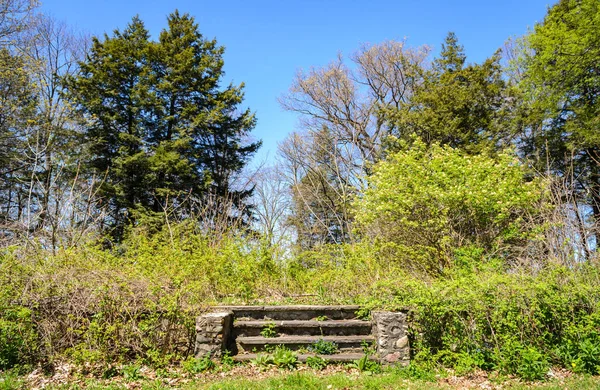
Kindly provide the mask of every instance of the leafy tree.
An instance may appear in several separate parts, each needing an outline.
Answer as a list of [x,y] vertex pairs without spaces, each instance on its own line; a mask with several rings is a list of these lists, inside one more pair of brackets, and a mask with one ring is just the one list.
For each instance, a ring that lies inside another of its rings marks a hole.
[[481,64],[465,64],[466,56],[454,33],[449,33],[442,47],[440,57],[434,60],[431,68],[425,75],[424,82],[417,85],[410,102],[391,114],[395,135],[404,140],[409,140],[416,134],[428,144],[436,142],[476,152],[487,146],[493,146],[506,136],[504,121],[507,110],[507,88],[502,76],[499,52]]
[[27,204],[27,189],[24,183],[28,182],[24,165],[24,159],[23,155],[26,151],[26,140],[29,129],[35,122],[35,113],[36,99],[29,75],[26,69],[25,62],[22,57],[11,54],[8,49],[1,48],[0,53],[0,206],[0,219],[6,221],[18,221],[21,217]]
[[526,53],[526,70],[521,85],[530,106],[530,116],[526,118],[533,134],[525,145],[525,150],[529,156],[535,157],[553,171],[563,175],[571,175],[576,178],[572,191],[591,205],[593,217],[596,222],[600,220],[600,54],[600,4],[594,0],[561,0],[549,10],[543,22],[537,25],[527,38],[530,51]]
[[439,273],[454,264],[458,252],[463,248],[472,253],[494,253],[498,255],[527,241],[531,227],[526,224],[526,215],[536,215],[538,202],[542,196],[541,181],[526,182],[525,177],[526,171],[513,154],[503,152],[492,158],[484,153],[471,155],[459,149],[434,143],[429,146],[417,138],[409,148],[405,142],[401,142],[403,148],[375,166],[374,174],[368,178],[369,186],[363,197],[357,200],[356,218],[364,234],[381,244],[391,258],[396,259],[410,269]]
[[116,233],[120,237],[124,226],[141,218],[159,223],[168,214],[176,218],[194,215],[207,196],[212,195],[224,201],[218,204],[233,203],[239,211],[244,209],[244,202],[252,191],[232,189],[230,181],[233,174],[240,171],[260,145],[259,142],[245,143],[245,138],[256,122],[249,110],[238,112],[243,98],[243,85],[220,88],[219,82],[223,75],[223,48],[203,38],[193,18],[186,14],[180,15],[177,11],[168,17],[168,28],[162,31],[157,42],[150,41],[148,32],[137,16],[124,31],[115,31],[112,37],[106,36],[103,41],[95,38],[88,60],[82,63],[80,74],[69,81],[71,94],[88,119],[87,135],[91,144],[93,167],[100,173],[107,172],[102,191],[111,206],[112,224],[117,228]]

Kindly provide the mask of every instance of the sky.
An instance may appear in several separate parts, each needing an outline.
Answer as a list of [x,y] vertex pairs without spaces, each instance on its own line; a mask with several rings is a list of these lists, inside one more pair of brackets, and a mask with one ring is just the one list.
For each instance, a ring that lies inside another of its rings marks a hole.
[[297,71],[328,65],[340,54],[348,57],[364,44],[375,44],[388,40],[406,40],[409,46],[430,45],[437,54],[447,33],[454,30],[465,49],[468,62],[479,62],[492,55],[510,36],[522,36],[537,23],[542,21],[548,8],[555,0],[316,0],[293,1],[279,0],[215,1],[195,0],[42,0],[42,11],[80,30],[99,36],[125,27],[134,15],[139,15],[155,40],[166,25],[166,16],[176,9],[194,15],[204,38],[213,39],[226,48],[223,84],[245,82],[245,106],[257,114],[257,124],[252,137],[264,141],[252,164],[271,163],[276,155],[277,145],[291,132],[299,129],[298,117],[293,113],[283,111],[277,99],[287,92]]

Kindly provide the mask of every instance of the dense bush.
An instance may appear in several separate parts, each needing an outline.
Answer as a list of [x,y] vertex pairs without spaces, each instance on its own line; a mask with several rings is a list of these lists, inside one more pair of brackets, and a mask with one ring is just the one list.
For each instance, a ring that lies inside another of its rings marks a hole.
[[[117,252],[91,246],[51,253],[38,248],[27,252],[16,250],[3,253],[0,264],[0,368],[65,358],[89,367],[136,362],[162,367],[187,358],[192,350],[194,335],[193,318],[212,303],[359,303],[370,309],[391,309],[410,308],[413,361],[425,370],[444,366],[465,374],[475,369],[495,370],[529,379],[543,378],[552,365],[587,373],[598,373],[600,362],[600,273],[593,263],[570,268],[547,264],[534,269],[507,268],[503,260],[469,261],[463,260],[436,277],[410,273],[398,262],[386,257],[368,241],[351,245],[326,245],[286,262],[274,262],[269,250],[258,241],[234,235],[215,240],[186,225],[177,225],[154,236],[135,230]],[[461,256],[476,258],[466,247]]]
[[390,155],[376,166],[373,175],[368,177],[369,187],[357,203],[357,218],[364,233],[380,244],[381,249],[387,251],[387,256],[403,263],[404,267],[434,273],[442,272],[454,263],[457,251],[464,247],[479,248],[484,251],[500,253],[516,245],[520,245],[534,234],[536,225],[530,225],[527,217],[540,213],[539,204],[543,194],[542,182],[538,180],[525,180],[526,170],[512,153],[501,153],[493,157],[484,154],[470,155],[458,149],[436,145],[427,146],[419,140],[415,140],[410,147],[404,145],[402,151]]
[[0,369],[35,360],[51,361],[57,357],[66,357],[80,364],[131,361],[139,359],[154,366],[163,366],[186,357],[193,351],[195,317],[210,304],[229,300],[245,302],[266,294],[266,287],[275,285],[278,271],[259,243],[251,244],[232,234],[217,239],[202,234],[189,225],[182,224],[152,235],[141,229],[132,232],[127,240],[116,250],[107,250],[91,245],[51,253],[41,248],[18,248],[0,253],[0,308],[7,308],[0,312]]
[[598,373],[600,353],[598,346],[600,327],[600,274],[595,267],[585,266],[578,270],[557,267],[549,268],[535,276],[517,272],[507,273],[493,267],[475,272],[456,271],[448,278],[432,280],[428,282],[415,280],[395,281],[381,281],[372,293],[380,299],[370,303],[375,307],[386,306],[391,309],[410,307],[412,315],[413,350],[417,361],[425,362],[430,361],[454,368],[463,373],[477,368],[515,374],[527,379],[542,379],[552,364],[592,374]]

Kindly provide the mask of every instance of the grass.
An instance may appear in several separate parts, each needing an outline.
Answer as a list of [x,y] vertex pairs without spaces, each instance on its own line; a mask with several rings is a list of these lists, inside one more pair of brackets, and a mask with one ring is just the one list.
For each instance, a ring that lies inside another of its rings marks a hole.
[[[116,390],[131,388],[146,390],[180,389],[187,390],[292,390],[301,389],[305,390],[366,389],[405,389],[422,390],[431,389],[435,390],[450,389],[481,388],[484,382],[491,383],[494,388],[498,386],[508,389],[523,390],[532,388],[546,390],[579,390],[600,389],[600,377],[575,375],[543,382],[532,383],[522,382],[515,379],[492,380],[482,377],[478,379],[468,378],[458,378],[456,383],[448,383],[442,379],[437,382],[433,382],[420,379],[408,378],[406,370],[398,369],[388,369],[384,373],[371,375],[360,374],[355,371],[346,371],[324,374],[312,371],[279,373],[273,370],[273,376],[261,377],[248,372],[243,376],[232,379],[224,379],[217,376],[208,377],[203,375],[197,376],[187,383],[177,382],[168,385],[169,380],[151,379],[141,379],[134,383],[124,383],[117,380],[105,381],[90,379],[78,383],[49,385],[46,389],[53,390],[73,390],[77,389]],[[27,388],[24,381],[14,376],[0,373],[0,390],[14,390]]]
[[[304,389],[308,390],[363,389],[413,389],[411,390],[480,388],[480,384],[472,383],[461,383],[455,386],[444,383],[434,383],[422,380],[406,379],[402,373],[395,371],[377,375],[351,375],[340,373],[324,376],[312,373],[292,373],[264,379],[239,379],[214,382],[209,384],[191,383],[182,388],[186,390],[269,390],[273,389],[286,390]],[[576,376],[567,379],[538,383],[508,382],[503,385],[504,388],[517,390],[534,388],[548,390],[581,390],[600,389],[600,377]]]

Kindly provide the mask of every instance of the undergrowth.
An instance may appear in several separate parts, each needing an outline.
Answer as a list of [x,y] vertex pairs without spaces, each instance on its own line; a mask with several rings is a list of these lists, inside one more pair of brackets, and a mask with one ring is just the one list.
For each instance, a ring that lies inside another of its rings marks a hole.
[[[366,243],[320,247],[283,262],[275,262],[263,244],[234,234],[215,242],[184,224],[155,235],[135,230],[119,250],[108,250],[92,245],[49,253],[41,248],[11,248],[0,253],[0,370],[18,367],[26,370],[37,365],[51,368],[55,361],[66,359],[82,366],[93,365],[108,368],[115,364],[126,365],[141,363],[158,369],[185,363],[190,371],[210,370],[203,360],[188,360],[193,352],[195,317],[216,303],[262,304],[279,303],[359,303],[367,314],[376,310],[410,310],[411,371],[427,373],[443,366],[463,375],[479,370],[495,371],[529,380],[545,379],[551,367],[562,367],[578,373],[600,374],[600,274],[593,262],[569,267],[546,264],[535,269],[507,268],[503,262],[481,257],[475,249],[469,256],[463,252],[461,265],[449,268],[439,277],[409,273]],[[294,368],[294,357],[281,350],[278,365],[284,368]],[[314,362],[316,368],[324,362]]]

